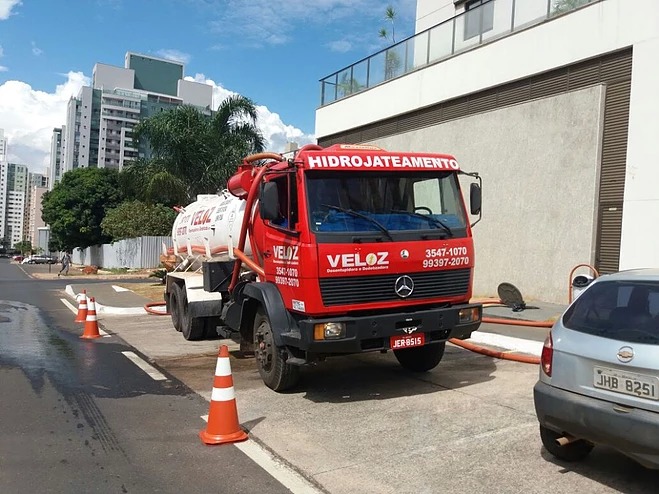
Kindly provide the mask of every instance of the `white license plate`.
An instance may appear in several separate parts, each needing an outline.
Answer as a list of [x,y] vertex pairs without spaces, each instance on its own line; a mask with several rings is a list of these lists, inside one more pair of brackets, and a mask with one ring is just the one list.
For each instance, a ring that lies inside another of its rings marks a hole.
[[399,349],[415,347],[423,346],[425,343],[425,333],[418,333],[411,335],[398,335],[390,337],[390,348],[394,350]]
[[656,400],[659,400],[659,379],[655,377],[621,371],[600,367],[594,367],[594,387],[624,394]]

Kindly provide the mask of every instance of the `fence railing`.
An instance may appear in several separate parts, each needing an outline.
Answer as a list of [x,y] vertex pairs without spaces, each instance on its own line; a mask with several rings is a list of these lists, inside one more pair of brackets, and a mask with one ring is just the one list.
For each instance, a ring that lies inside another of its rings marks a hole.
[[320,106],[326,105],[422,67],[464,52],[486,43],[592,3],[596,3],[604,0],[487,0],[483,3],[437,25],[408,38],[336,72],[320,80],[321,98]]
[[167,248],[172,247],[172,237],[146,236],[118,241],[112,244],[106,244],[89,247],[83,250],[74,248],[72,258],[74,264],[93,265],[105,268],[130,268],[143,269],[156,268],[160,266],[160,258],[163,242]]

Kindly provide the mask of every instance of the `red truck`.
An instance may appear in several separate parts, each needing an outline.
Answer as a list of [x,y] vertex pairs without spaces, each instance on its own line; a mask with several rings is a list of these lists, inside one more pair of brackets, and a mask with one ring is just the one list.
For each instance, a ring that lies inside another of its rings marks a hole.
[[[254,351],[260,374],[265,384],[278,392],[296,384],[300,367],[332,356],[391,350],[404,368],[422,373],[440,364],[448,338],[466,339],[481,325],[482,305],[470,303],[475,261],[471,227],[481,218],[481,180],[478,174],[462,172],[454,156],[432,153],[390,152],[373,146],[335,145],[326,148],[307,144],[288,160],[275,153],[262,153],[245,158],[221,195],[200,196],[196,202],[182,209],[173,227],[174,254],[185,261],[167,275],[165,297],[175,327],[188,339],[197,339],[229,329],[241,333],[241,348]],[[470,224],[458,179],[461,175],[470,181],[470,213],[478,219]]]

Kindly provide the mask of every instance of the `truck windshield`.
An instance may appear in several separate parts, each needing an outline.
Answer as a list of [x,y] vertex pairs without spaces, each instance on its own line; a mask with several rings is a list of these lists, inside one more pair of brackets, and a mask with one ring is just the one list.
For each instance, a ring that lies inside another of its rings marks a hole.
[[452,172],[393,172],[377,174],[373,172],[363,172],[309,171],[307,175],[307,188],[311,227],[313,232],[376,232],[384,229],[388,232],[407,231],[435,231],[439,234],[448,237],[453,236],[456,231],[466,228],[465,213],[459,191],[456,174]]

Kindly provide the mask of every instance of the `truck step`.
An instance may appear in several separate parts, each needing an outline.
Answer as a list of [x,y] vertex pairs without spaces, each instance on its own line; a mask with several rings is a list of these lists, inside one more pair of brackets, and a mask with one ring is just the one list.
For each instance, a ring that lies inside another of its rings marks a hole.
[[304,359],[296,357],[289,357],[286,361],[287,364],[298,366],[302,366],[307,364],[307,361]]

